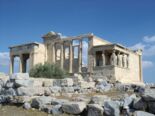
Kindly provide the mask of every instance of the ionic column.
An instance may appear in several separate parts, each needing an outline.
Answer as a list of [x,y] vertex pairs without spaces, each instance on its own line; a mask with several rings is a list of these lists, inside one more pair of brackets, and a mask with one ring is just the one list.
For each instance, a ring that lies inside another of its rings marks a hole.
[[78,59],[79,67],[79,73],[81,73],[82,63],[82,40],[80,40],[79,49],[79,54],[77,55],[79,55]]
[[64,60],[64,50],[63,49],[64,47],[62,42],[61,49],[61,67],[63,70]]
[[55,63],[55,58],[56,60],[55,56],[55,52],[56,54],[55,49],[55,43],[53,43],[52,48],[52,63]]
[[73,71],[72,67],[73,61],[73,53],[72,42],[71,40],[69,47],[69,73],[72,73]]
[[14,73],[14,56],[10,56],[10,74]]
[[[93,73],[93,58],[92,51],[93,43],[93,39],[91,38],[89,38],[88,43],[88,71],[89,73]],[[95,66],[96,66],[96,65],[95,64]]]
[[102,53],[102,66],[105,66],[105,54],[103,50]]
[[31,51],[30,55],[29,66],[29,70],[31,70],[33,66],[33,53]]
[[21,55],[23,54],[19,55],[19,72],[22,73],[23,71],[23,55]]

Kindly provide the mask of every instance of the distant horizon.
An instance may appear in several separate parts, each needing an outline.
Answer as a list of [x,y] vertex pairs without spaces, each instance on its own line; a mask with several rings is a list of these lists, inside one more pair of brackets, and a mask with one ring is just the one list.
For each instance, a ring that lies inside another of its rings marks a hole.
[[24,1],[16,0],[12,1],[8,0],[1,0],[0,3],[0,44],[1,42],[0,51],[0,72],[9,72],[9,51],[8,47],[13,45],[17,45],[32,42],[42,42],[41,36],[49,32],[53,31],[61,33],[63,37],[70,36],[76,36],[82,34],[88,33],[92,33],[100,37],[113,43],[119,43],[122,45],[132,49],[143,49],[143,77],[145,82],[155,82],[155,76],[154,78],[155,70],[155,14],[155,0],[145,0],[141,1],[127,0],[126,1],[122,0],[115,1],[109,0],[110,1],[100,0],[77,0],[73,2],[72,0],[63,0],[65,1],[57,0],[28,0]]

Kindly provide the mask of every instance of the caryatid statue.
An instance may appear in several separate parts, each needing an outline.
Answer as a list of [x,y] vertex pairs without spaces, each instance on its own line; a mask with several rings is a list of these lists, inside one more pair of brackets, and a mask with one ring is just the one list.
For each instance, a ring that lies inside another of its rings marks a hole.
[[122,63],[123,67],[126,67],[126,62],[127,64],[126,60],[126,56],[127,55],[123,54],[122,59]]
[[103,50],[102,55],[102,61],[104,67],[106,63],[105,62],[105,55]]
[[126,65],[128,69],[129,67],[129,55],[127,55],[126,60]]
[[110,58],[110,63],[111,65],[115,65],[116,67],[117,63],[117,57],[115,53],[115,51],[114,49]]
[[122,67],[122,54],[121,56],[120,51],[117,56],[118,56],[117,62],[119,67]]

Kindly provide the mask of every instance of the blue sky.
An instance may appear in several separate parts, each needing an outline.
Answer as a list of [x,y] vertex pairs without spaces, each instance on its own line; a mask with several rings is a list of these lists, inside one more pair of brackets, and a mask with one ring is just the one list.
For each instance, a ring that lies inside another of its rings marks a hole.
[[142,48],[144,51],[143,59],[144,79],[147,82],[155,82],[155,76],[154,78],[155,70],[155,0],[93,0],[0,0],[0,72],[8,72],[8,60],[9,62],[8,53],[9,51],[8,46],[18,44],[35,41],[42,42],[41,36],[47,32],[52,31],[59,32],[66,36],[70,36],[82,34],[92,32],[96,35],[114,43],[120,43],[128,47],[134,48]]

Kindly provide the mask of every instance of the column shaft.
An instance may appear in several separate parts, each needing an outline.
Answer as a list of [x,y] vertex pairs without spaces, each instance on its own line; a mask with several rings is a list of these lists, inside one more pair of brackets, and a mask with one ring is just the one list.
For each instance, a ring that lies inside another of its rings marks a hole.
[[142,55],[139,55],[139,61],[140,65],[139,63],[140,73],[140,81],[143,82],[143,74],[142,70],[143,72],[142,67]]
[[82,40],[80,40],[79,49],[79,53],[78,56],[79,54],[78,58],[79,68],[79,73],[81,73],[82,63]]
[[96,67],[96,53],[93,54],[94,63],[94,67]]
[[102,60],[103,64],[101,65],[105,66],[105,55],[103,50],[102,55]]
[[22,73],[23,71],[23,58],[22,53],[19,57],[19,72]]
[[61,67],[63,70],[64,60],[64,49],[63,51],[64,47],[62,42],[61,49]]
[[55,63],[55,58],[56,60],[55,56],[56,52],[55,51],[55,43],[53,43],[52,48],[52,63]]
[[94,61],[93,57],[92,52],[93,43],[93,39],[91,38],[89,38],[88,43],[88,71],[89,73],[93,73],[93,59]]
[[73,51],[72,42],[71,40],[69,47],[69,73],[72,73],[73,71],[72,67],[73,63]]
[[31,70],[33,66],[33,53],[30,53],[30,57],[29,66],[29,70]]
[[10,56],[10,74],[14,73],[14,57],[12,56]]

